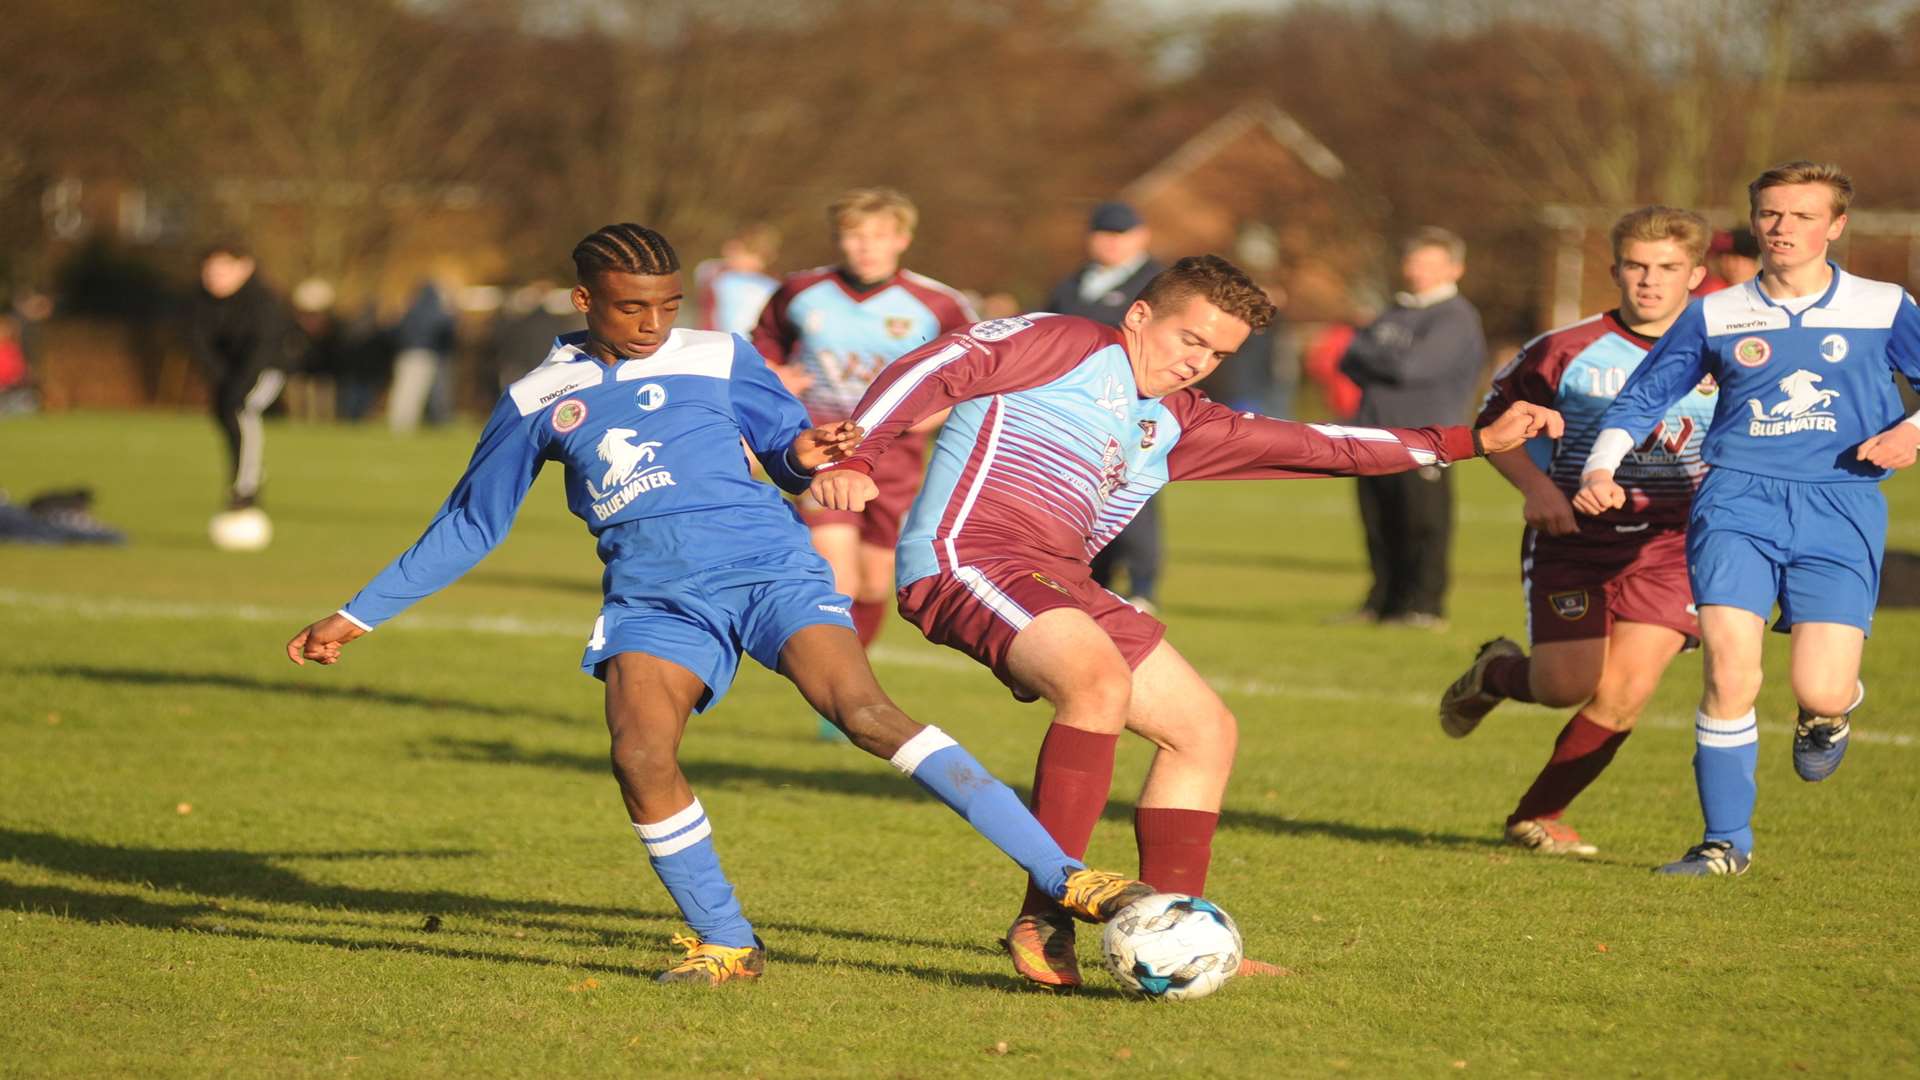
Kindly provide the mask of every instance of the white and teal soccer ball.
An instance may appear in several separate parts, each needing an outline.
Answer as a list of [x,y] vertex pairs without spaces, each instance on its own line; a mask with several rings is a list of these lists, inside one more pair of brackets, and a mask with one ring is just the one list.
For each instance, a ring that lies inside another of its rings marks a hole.
[[265,549],[272,540],[272,524],[265,512],[256,507],[226,511],[215,515],[209,523],[209,535],[214,546],[224,551],[253,552]]
[[1126,987],[1154,1000],[1181,1001],[1201,998],[1219,989],[1237,972],[1243,955],[1242,938],[1232,918],[1216,905],[1204,899],[1182,894],[1158,893],[1129,904],[1104,926],[1103,947],[1109,971]]

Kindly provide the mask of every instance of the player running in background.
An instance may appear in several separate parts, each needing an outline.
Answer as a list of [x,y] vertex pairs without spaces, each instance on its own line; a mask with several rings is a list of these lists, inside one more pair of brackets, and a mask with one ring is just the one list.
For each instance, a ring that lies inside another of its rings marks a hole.
[[780,283],[767,273],[778,253],[780,238],[778,230],[763,222],[742,228],[722,243],[719,257],[698,263],[694,271],[697,315],[700,329],[720,331],[745,336],[751,334],[767,301]]
[[[1270,300],[1240,270],[1215,255],[1183,259],[1150,281],[1117,328],[1070,316],[1011,317],[984,322],[910,353],[881,374],[855,414],[868,433],[852,456],[815,477],[812,493],[825,506],[857,510],[876,494],[874,479],[899,437],[925,417],[953,410],[936,443],[927,487],[913,505],[899,550],[900,611],[932,641],[960,650],[989,667],[1023,702],[1045,697],[1056,709],[1035,769],[1033,812],[1068,852],[1083,852],[1108,798],[1118,734],[1129,729],[1157,746],[1134,817],[1141,878],[1163,892],[1204,892],[1212,841],[1236,746],[1236,721],[1223,702],[1164,637],[1164,625],[1091,581],[1088,560],[1169,480],[1284,478],[1387,473],[1510,449],[1536,434],[1560,435],[1558,416],[1526,402],[1478,433],[1463,427],[1383,429],[1297,424],[1225,408],[1192,388],[1274,314]],[[1032,888],[1005,942],[1019,974],[1054,987],[1079,984],[1071,922],[1042,888]]]
[[720,868],[708,819],[676,761],[689,714],[706,711],[726,695],[743,651],[786,677],[862,749],[889,761],[962,816],[1080,917],[1104,919],[1150,890],[1136,881],[1088,869],[1064,853],[1013,794],[945,733],[910,720],[881,690],[851,629],[846,604],[787,501],[751,476],[738,446],[743,438],[774,482],[795,493],[805,488],[812,468],[845,451],[860,434],[850,423],[810,428],[805,412],[743,338],[719,333],[671,329],[682,298],[678,259],[663,237],[635,224],[610,225],[585,238],[573,251],[579,283],[573,295],[589,329],[559,338],[545,361],[503,394],[462,477],[423,535],[338,612],[303,629],[286,646],[293,662],[337,663],[343,646],[458,578],[503,539],[544,461],[562,464],[569,508],[586,522],[604,562],[605,605],[587,644],[582,668],[604,680],[614,773],[650,863],[697,936],[677,939],[687,956],[660,979],[714,983],[761,974],[766,954]]
[[1496,376],[1478,422],[1487,423],[1517,400],[1554,408],[1565,417],[1565,435],[1492,456],[1488,460],[1525,498],[1521,562],[1532,656],[1504,636],[1488,643],[1440,699],[1440,726],[1455,739],[1470,734],[1497,703],[1509,699],[1579,710],[1558,734],[1549,761],[1505,821],[1507,841],[1550,854],[1594,854],[1597,850],[1560,819],[1567,806],[1602,773],[1630,732],[1672,659],[1700,634],[1687,581],[1684,528],[1694,491],[1704,471],[1699,453],[1717,397],[1711,377],[1692,388],[1626,458],[1615,477],[1628,493],[1626,506],[1597,517],[1577,517],[1570,503],[1605,410],[1651,346],[1677,319],[1702,275],[1709,230],[1705,219],[1689,211],[1653,205],[1622,216],[1611,229],[1612,275],[1620,294],[1619,307],[1535,338]]
[[1634,373],[1604,416],[1573,506],[1593,515],[1624,506],[1630,496],[1616,475],[1627,455],[1652,433],[1669,408],[1711,375],[1719,386],[1718,405],[1702,454],[1710,469],[1694,500],[1687,537],[1687,557],[1704,647],[1704,690],[1696,722],[1694,769],[1705,823],[1704,841],[1658,871],[1675,875],[1738,874],[1748,868],[1754,843],[1750,822],[1756,798],[1757,726],[1753,707],[1760,689],[1765,621],[1779,602],[1778,631],[1791,633],[1791,684],[1800,708],[1793,745],[1794,767],[1803,780],[1822,781],[1837,768],[1846,749],[1851,714],[1865,695],[1857,674],[1878,591],[1888,514],[1878,481],[1915,461],[1920,418],[1903,418],[1893,372],[1920,384],[1920,312],[1900,286],[1848,275],[1825,257],[1846,226],[1853,185],[1837,167],[1798,161],[1768,170],[1749,185],[1751,224],[1762,245],[1760,277],[1692,303]]
[[[828,208],[827,215],[842,257],[838,264],[789,275],[765,307],[753,335],[754,346],[772,363],[782,382],[799,396],[817,425],[847,418],[877,374],[898,356],[976,318],[964,298],[955,290],[900,266],[917,224],[917,209],[902,193],[885,187],[847,191]],[[915,433],[904,439],[876,477],[881,494],[860,513],[830,510],[803,498],[801,509],[816,548],[833,568],[836,587],[853,598],[853,621],[862,644],[871,644],[881,629],[893,591],[893,559],[902,519],[920,486],[925,471],[926,435]]]

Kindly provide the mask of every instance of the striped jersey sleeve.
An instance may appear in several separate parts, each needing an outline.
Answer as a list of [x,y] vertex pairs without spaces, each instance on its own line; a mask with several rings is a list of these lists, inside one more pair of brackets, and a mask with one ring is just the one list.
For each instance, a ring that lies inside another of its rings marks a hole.
[[1463,425],[1411,429],[1358,427],[1292,422],[1227,408],[1190,387],[1162,399],[1180,424],[1180,437],[1167,458],[1168,480],[1307,478],[1391,474],[1430,465],[1444,465],[1475,456],[1472,431]]

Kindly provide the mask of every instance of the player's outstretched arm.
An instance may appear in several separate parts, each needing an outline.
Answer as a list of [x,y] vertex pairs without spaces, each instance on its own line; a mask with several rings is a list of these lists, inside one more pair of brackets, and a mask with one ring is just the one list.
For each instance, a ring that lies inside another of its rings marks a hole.
[[339,613],[335,613],[304,628],[287,643],[286,650],[289,659],[297,665],[304,665],[308,659],[324,665],[332,665],[339,661],[341,649],[346,644],[364,635],[366,631]]
[[1557,439],[1564,433],[1564,419],[1556,410],[1524,401],[1514,403],[1494,421],[1476,430],[1483,454],[1495,454],[1518,448],[1537,435]]

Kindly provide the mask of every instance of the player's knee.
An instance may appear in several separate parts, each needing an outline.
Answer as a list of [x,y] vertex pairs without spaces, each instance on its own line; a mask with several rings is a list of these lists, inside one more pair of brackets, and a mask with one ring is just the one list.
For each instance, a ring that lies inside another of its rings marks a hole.
[[1703,680],[1707,693],[1718,700],[1730,702],[1750,702],[1758,696],[1762,680],[1762,673],[1758,667],[1725,662],[1717,663],[1709,662],[1703,668]]
[[672,744],[631,733],[617,733],[613,738],[610,755],[610,763],[616,779],[629,791],[654,790],[672,781],[679,773],[676,750]]
[[1088,662],[1077,665],[1056,687],[1055,704],[1062,712],[1070,712],[1082,717],[1097,717],[1111,720],[1111,730],[1118,731],[1123,726],[1131,703],[1132,671],[1116,654],[1110,662]]
[[920,730],[920,726],[896,706],[884,701],[864,704],[843,710],[831,718],[860,750],[881,758],[890,760],[907,741]]
[[1822,680],[1818,686],[1795,685],[1795,694],[1799,707],[1812,715],[1821,716],[1838,716],[1847,712],[1854,698],[1856,687],[1850,682],[1843,685],[1831,680]]

